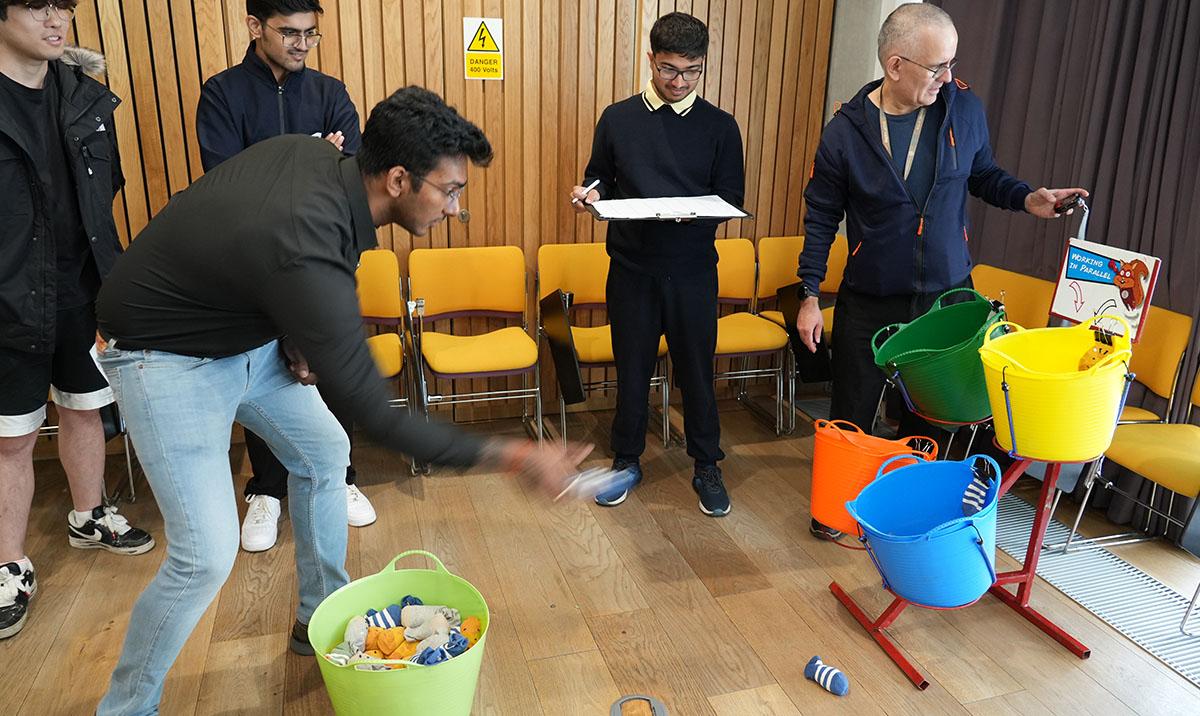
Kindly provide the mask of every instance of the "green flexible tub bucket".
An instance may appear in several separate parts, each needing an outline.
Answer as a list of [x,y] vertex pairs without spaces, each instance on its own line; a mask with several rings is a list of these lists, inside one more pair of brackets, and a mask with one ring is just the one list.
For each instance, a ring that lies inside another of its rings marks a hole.
[[[955,426],[982,422],[992,415],[981,361],[978,352],[989,329],[995,324],[1006,319],[1002,308],[971,288],[958,288],[943,293],[928,311],[910,323],[885,326],[874,335],[871,342],[875,363],[901,391],[911,410],[931,422]],[[970,294],[971,300],[945,305],[945,298],[961,293]]]
[[[321,602],[310,620],[308,635],[314,649],[322,677],[336,713],[346,715],[378,716],[385,714],[398,716],[424,714],[466,715],[471,713],[489,627],[490,613],[482,594],[464,579],[450,573],[436,556],[423,550],[409,550],[398,555],[379,573],[356,580],[340,588]],[[483,627],[479,642],[459,656],[431,666],[412,665],[400,670],[374,671],[356,670],[353,665],[338,666],[322,656],[343,640],[346,625],[352,617],[396,603],[407,594],[417,595],[427,604],[445,605],[459,610],[463,617],[478,616]],[[411,555],[424,555],[436,563],[437,569],[395,569],[398,560]]]

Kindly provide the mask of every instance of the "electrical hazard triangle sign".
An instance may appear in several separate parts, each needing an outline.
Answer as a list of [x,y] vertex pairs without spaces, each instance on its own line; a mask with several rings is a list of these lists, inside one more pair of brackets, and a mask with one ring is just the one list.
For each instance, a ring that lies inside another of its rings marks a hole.
[[481,20],[477,30],[467,49],[470,52],[500,52],[500,49],[492,35],[488,30],[486,22]]
[[463,39],[465,75],[466,79],[500,80],[504,79],[503,68],[503,24],[500,18],[465,17],[463,21]]

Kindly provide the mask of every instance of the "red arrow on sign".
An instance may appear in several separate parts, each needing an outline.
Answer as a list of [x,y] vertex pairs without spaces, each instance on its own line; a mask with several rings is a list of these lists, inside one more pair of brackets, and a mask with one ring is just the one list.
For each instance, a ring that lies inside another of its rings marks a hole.
[[1075,305],[1074,307],[1077,312],[1081,309],[1084,304],[1084,301],[1082,295],[1082,290],[1080,284],[1076,281],[1072,281],[1068,286],[1074,291],[1075,295],[1074,301]]

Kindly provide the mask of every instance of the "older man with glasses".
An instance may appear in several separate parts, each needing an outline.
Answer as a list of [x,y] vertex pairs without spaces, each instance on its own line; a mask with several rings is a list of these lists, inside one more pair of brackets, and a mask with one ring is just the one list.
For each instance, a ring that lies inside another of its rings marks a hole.
[[[282,134],[306,134],[325,138],[347,155],[355,155],[360,147],[359,117],[342,81],[305,67],[307,55],[322,39],[316,23],[323,10],[318,0],[246,0],[247,24],[252,40],[242,63],[210,78],[203,86],[196,117],[203,168],[207,171],[259,141]],[[252,552],[269,550],[276,544],[283,500],[287,494],[288,471],[260,437],[248,430],[245,435],[252,476],[244,489],[248,506],[242,529],[242,548]],[[359,527],[374,523],[377,515],[367,496],[355,486],[356,472],[351,465],[346,474],[349,525]],[[353,427],[347,419],[342,425],[349,434]]]
[[[804,300],[796,325],[808,349],[815,351],[824,329],[818,298],[819,286],[825,275],[829,250],[844,215],[846,219],[850,255],[837,299],[832,345],[834,355],[831,418],[848,420],[870,431],[885,378],[873,363],[870,340],[879,328],[895,322],[906,322],[927,311],[938,296],[948,289],[970,285],[971,264],[966,206],[968,192],[997,207],[1054,219],[1056,203],[1084,189],[1036,189],[1005,172],[994,162],[983,105],[966,84],[953,77],[958,37],[951,18],[942,10],[926,3],[900,5],[883,23],[878,38],[878,57],[885,76],[864,86],[854,98],[842,106],[823,132],[806,191],[805,240],[798,271]],[[933,430],[906,410],[900,424],[902,435]],[[840,534],[813,521],[812,530],[817,537],[836,540]]]

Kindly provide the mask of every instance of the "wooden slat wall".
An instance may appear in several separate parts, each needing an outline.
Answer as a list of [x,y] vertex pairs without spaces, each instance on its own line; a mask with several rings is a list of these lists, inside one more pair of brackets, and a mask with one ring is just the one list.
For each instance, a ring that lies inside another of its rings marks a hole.
[[[390,226],[380,230],[381,245],[395,249],[404,267],[410,248],[508,244],[523,247],[532,273],[540,243],[604,240],[604,225],[573,213],[565,198],[586,165],[595,121],[606,105],[641,90],[648,78],[648,33],[657,16],[675,10],[690,12],[709,24],[713,41],[702,86],[704,96],[736,116],[745,144],[747,176],[746,206],[756,218],[722,226],[720,236],[758,236],[801,233],[802,189],[821,128],[834,0],[390,0],[323,0],[322,43],[310,56],[311,66],[344,80],[364,122],[372,106],[397,87],[418,83],[438,93],[486,132],[497,152],[489,170],[471,169],[463,206],[473,215],[469,224],[449,223],[420,238]],[[203,79],[241,60],[248,42],[243,0],[83,0],[74,24],[78,43],[104,50],[109,63],[107,82],[123,100],[116,122],[127,185],[113,210],[123,239],[128,242],[169,199],[202,173],[193,119]],[[463,79],[462,16],[503,17],[506,79],[498,83]]]

